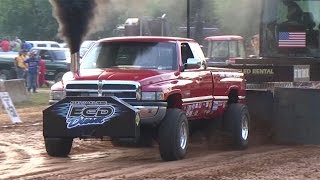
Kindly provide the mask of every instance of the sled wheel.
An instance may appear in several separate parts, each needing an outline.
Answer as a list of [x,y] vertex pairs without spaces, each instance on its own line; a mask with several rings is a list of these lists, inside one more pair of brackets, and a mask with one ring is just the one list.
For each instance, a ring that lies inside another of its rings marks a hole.
[[46,150],[48,155],[55,157],[67,157],[69,154],[72,146],[73,140],[74,139],[67,138],[69,139],[57,138],[45,138],[45,144]]

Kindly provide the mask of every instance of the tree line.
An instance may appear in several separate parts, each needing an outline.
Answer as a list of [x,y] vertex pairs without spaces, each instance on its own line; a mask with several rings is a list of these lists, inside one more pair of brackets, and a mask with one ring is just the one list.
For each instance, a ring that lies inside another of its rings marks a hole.
[[[191,25],[198,28],[193,38],[203,38],[201,37],[195,37],[203,35],[199,32],[199,27],[213,27],[218,28],[221,34],[236,34],[249,37],[259,32],[260,5],[262,0],[240,0],[236,1],[232,0],[191,0]],[[119,25],[124,23],[127,18],[132,17],[150,16],[154,17],[158,17],[165,14],[170,26],[172,36],[179,36],[179,27],[186,26],[187,16],[187,0],[144,0],[140,1],[128,0],[95,0],[98,2],[104,1],[103,6],[98,6],[101,13],[99,17],[105,18],[99,18],[95,24],[99,24],[99,28],[93,28],[98,30],[93,31],[88,35],[87,39],[96,39],[102,37],[106,37],[113,36],[113,30]],[[59,26],[56,19],[52,16],[52,6],[48,0],[0,0],[0,38],[8,37],[13,38],[17,36],[24,40],[62,40],[57,34]]]

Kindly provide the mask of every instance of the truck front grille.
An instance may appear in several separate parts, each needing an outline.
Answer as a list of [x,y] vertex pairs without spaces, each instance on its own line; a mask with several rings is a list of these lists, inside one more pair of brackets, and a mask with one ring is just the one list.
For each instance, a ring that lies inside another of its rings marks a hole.
[[140,96],[140,84],[136,82],[132,81],[69,81],[65,87],[66,92],[66,96],[88,96],[92,97],[103,96],[115,96],[123,100],[138,100]]

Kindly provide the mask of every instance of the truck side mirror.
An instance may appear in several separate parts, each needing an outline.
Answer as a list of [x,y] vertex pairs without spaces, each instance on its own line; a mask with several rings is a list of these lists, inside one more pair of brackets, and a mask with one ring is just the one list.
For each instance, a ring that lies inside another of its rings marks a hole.
[[193,58],[188,58],[186,63],[184,65],[185,69],[199,69],[201,66],[201,60]]

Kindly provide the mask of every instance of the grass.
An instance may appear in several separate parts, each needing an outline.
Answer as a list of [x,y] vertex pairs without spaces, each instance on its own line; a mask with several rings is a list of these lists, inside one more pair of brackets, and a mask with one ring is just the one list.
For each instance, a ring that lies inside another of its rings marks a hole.
[[46,106],[48,105],[49,97],[49,91],[42,91],[42,89],[39,89],[41,90],[37,93],[29,93],[28,96],[28,100],[22,102],[16,103],[14,104],[16,108],[16,109],[23,108],[31,107],[42,106]]

